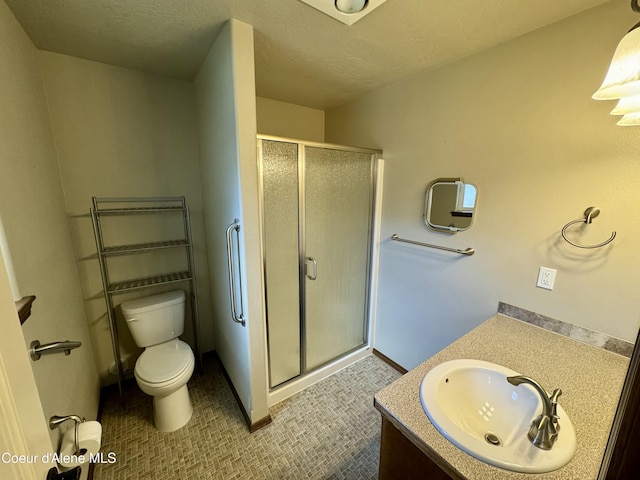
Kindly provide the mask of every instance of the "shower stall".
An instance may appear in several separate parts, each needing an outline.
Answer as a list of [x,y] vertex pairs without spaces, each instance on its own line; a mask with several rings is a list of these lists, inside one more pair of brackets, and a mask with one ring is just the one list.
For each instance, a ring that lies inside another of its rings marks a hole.
[[369,293],[377,161],[379,151],[292,140],[258,135],[258,154],[264,270],[269,387],[275,389],[367,346],[369,331]]

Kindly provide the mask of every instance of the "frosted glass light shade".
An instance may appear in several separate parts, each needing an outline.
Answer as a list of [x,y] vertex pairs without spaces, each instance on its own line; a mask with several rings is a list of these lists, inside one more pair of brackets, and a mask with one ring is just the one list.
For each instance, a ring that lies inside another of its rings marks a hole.
[[366,5],[367,1],[365,0],[335,0],[335,5],[337,9],[341,12],[346,14],[350,14],[357,13],[363,10]]
[[592,98],[599,100],[605,100],[616,99],[628,96],[636,95],[640,95],[640,28],[635,28],[624,36],[618,45],[606,76],[600,88],[594,93]]
[[636,126],[640,125],[640,112],[632,112],[634,113],[629,113],[624,115],[617,123],[618,126]]
[[636,112],[640,112],[640,95],[633,96],[621,98],[615,108],[611,111],[611,115],[624,115]]

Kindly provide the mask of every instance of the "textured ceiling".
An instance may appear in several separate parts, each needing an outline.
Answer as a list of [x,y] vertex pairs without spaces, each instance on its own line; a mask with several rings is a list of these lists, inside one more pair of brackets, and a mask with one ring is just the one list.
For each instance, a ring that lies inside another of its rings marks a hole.
[[538,0],[526,2],[510,0],[486,0],[479,2],[464,0],[388,0],[354,25],[347,26],[297,0],[5,0],[31,39],[38,48],[101,62],[188,80],[193,78],[224,21],[232,17],[254,26],[257,94],[264,97],[322,109],[340,105],[367,92],[423,70],[433,68],[482,50],[607,1],[603,0]]

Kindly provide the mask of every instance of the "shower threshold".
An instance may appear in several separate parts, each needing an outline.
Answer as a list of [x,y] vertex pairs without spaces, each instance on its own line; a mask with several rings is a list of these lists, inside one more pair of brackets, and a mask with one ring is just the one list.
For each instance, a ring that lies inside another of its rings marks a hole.
[[296,378],[269,390],[267,402],[270,407],[322,380],[368,356],[373,354],[372,346],[364,345],[334,360]]

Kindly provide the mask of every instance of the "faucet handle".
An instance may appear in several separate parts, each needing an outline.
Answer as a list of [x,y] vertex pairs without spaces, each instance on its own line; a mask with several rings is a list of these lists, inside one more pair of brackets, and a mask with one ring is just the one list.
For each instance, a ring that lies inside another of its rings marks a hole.
[[562,390],[558,388],[559,389],[555,389],[550,397],[550,401],[553,403],[557,404],[558,397],[562,395]]
[[551,406],[552,407],[551,412],[551,420],[556,432],[560,429],[559,421],[559,417],[557,413],[558,398],[562,393],[561,389],[555,389],[552,394],[550,398]]
[[546,415],[541,415],[535,419],[530,428],[527,436],[534,446],[544,450],[550,450],[558,436],[558,432],[553,423],[552,419]]
[[562,393],[561,388],[560,390],[559,388],[554,390],[552,394],[549,398],[551,406],[551,416],[557,418],[557,412],[558,398]]

